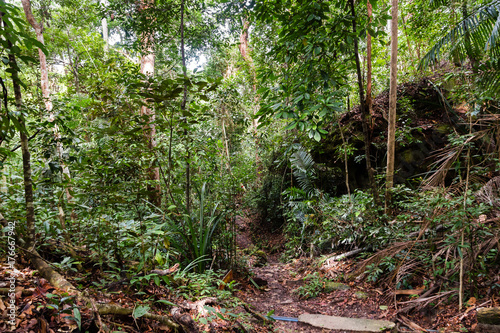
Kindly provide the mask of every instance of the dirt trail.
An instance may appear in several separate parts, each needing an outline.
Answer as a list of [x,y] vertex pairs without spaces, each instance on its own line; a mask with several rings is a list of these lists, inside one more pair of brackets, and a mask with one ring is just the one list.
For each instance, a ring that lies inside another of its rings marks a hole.
[[[267,282],[267,285],[263,286],[260,291],[255,291],[255,294],[249,294],[245,301],[254,306],[256,311],[264,315],[274,310],[274,315],[279,316],[296,318],[303,313],[316,313],[312,309],[308,309],[303,305],[304,301],[300,301],[297,296],[292,293],[291,287],[300,285],[302,280],[294,281],[290,274],[293,269],[290,264],[285,264],[278,262],[275,257],[269,259],[268,265],[262,267],[256,267],[252,270],[255,275],[255,279],[259,281],[263,280]],[[324,330],[302,323],[294,322],[276,321],[273,326],[277,332],[324,332]]]
[[[261,267],[251,267],[252,279],[261,286],[258,290],[252,283],[240,297],[243,301],[251,305],[256,312],[265,315],[274,310],[273,315],[277,316],[298,318],[299,315],[306,313],[377,319],[386,319],[387,313],[379,309],[380,294],[375,291],[363,289],[362,286],[352,287],[345,285],[348,289],[342,290],[335,290],[307,300],[299,298],[295,290],[304,284],[303,277],[312,272],[316,269],[310,267],[311,262],[307,260],[296,260],[286,263],[279,262],[279,253],[267,257],[267,263]],[[318,328],[299,322],[276,321],[269,330],[276,332],[329,332],[330,330]],[[236,222],[239,232],[237,243],[240,249],[248,248],[254,246],[248,219],[238,218]],[[362,299],[358,298],[360,290],[364,295]],[[343,269],[344,265],[339,265],[339,269]]]

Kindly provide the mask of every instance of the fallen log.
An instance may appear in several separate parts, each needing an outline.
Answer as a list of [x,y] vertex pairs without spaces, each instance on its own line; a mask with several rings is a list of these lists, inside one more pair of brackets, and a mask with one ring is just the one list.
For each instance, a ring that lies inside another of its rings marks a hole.
[[484,324],[478,323],[474,332],[477,333],[500,333],[500,325],[494,325]]
[[484,324],[495,325],[500,325],[500,307],[492,307],[488,308],[482,308],[478,309],[477,313],[477,317],[478,323]]
[[368,248],[365,247],[365,248],[356,249],[339,255],[335,255],[325,258],[324,261],[327,264],[329,264],[334,261],[338,261],[343,259],[351,257],[357,254],[367,250]]
[[[100,315],[106,315],[110,314],[115,315],[120,315],[127,316],[132,315],[134,309],[130,308],[126,308],[119,306],[111,304],[96,304],[96,307]],[[169,317],[149,313],[145,313],[142,317],[159,321],[159,322],[168,326],[172,328],[179,328],[179,325],[172,321]],[[84,298],[84,300],[88,300],[88,298]]]

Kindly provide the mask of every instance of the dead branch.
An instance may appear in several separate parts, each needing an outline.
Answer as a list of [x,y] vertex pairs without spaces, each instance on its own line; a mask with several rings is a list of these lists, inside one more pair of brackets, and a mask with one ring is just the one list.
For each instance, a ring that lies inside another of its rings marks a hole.
[[417,324],[413,322],[404,316],[403,315],[399,315],[399,317],[395,319],[397,320],[403,324],[407,326],[417,332],[424,332],[428,331]]
[[160,276],[170,275],[174,273],[178,270],[179,266],[179,263],[176,263],[175,265],[165,270],[152,270],[151,269],[150,274],[156,274]]
[[208,313],[207,312],[204,308],[206,304],[211,304],[216,303],[217,299],[214,297],[207,297],[207,298],[194,302],[186,302],[181,306],[185,309],[194,310],[196,310],[199,315],[204,316]]
[[404,313],[418,306],[423,307],[436,300],[445,296],[451,295],[452,294],[456,294],[457,292],[456,290],[452,290],[450,291],[442,292],[430,297],[423,297],[423,296],[413,300],[398,303],[401,304],[409,304],[408,306],[402,309],[398,310],[398,313]]
[[250,308],[248,304],[243,304],[243,306],[247,312],[251,314],[252,316],[261,321],[264,323],[267,323],[271,321],[266,317],[256,312],[251,309]]
[[325,260],[324,261],[326,265],[330,265],[331,263],[332,262],[341,260],[347,258],[351,257],[359,253],[367,250],[368,248],[364,247],[366,248],[356,249],[339,255],[335,255],[325,258]]

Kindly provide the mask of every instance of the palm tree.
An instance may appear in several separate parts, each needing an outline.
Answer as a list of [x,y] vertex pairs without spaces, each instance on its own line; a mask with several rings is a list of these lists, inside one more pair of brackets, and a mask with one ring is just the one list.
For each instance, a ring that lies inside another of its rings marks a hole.
[[[500,91],[500,46],[498,42],[500,31],[500,0],[494,0],[477,8],[470,15],[464,15],[464,18],[432,47],[431,49],[420,61],[419,68],[426,68],[440,60],[446,54],[451,56],[461,61],[470,60],[474,59],[473,68],[479,75],[479,83],[488,93],[496,93]],[[467,13],[465,6],[464,13]]]

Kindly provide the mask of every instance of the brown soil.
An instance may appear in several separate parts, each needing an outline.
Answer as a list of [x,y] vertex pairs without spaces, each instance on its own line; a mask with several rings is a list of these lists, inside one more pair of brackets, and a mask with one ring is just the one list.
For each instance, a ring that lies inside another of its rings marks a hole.
[[[367,286],[352,283],[349,290],[336,290],[328,293],[322,294],[315,298],[305,299],[299,297],[297,289],[304,285],[305,277],[317,271],[312,260],[308,259],[297,259],[287,263],[279,262],[279,253],[268,255],[266,264],[262,267],[248,267],[253,281],[262,286],[257,288],[249,279],[237,295],[242,301],[252,306],[254,311],[264,315],[268,314],[276,316],[298,318],[299,315],[307,313],[350,317],[391,320],[391,310],[381,310],[379,306],[383,294],[380,290],[369,290]],[[237,238],[237,245],[241,250],[255,247],[254,239],[261,243],[266,239],[267,248],[275,249],[277,243],[283,242],[283,235],[274,233],[257,228],[258,234],[251,233],[257,229],[253,224],[254,218],[237,217],[237,227],[240,232]],[[327,332],[328,330],[314,327],[304,323],[281,321],[277,320],[272,325],[275,332]],[[337,271],[321,272],[321,275],[337,276],[343,273],[352,264],[348,263],[343,263],[336,266]],[[258,263],[260,259],[250,256],[248,263],[252,265]],[[361,291],[366,293],[367,299],[359,299],[355,294]]]
[[[388,288],[383,288],[363,281],[344,281],[342,277],[348,275],[356,266],[356,259],[345,259],[326,268],[318,265],[318,261],[310,258],[290,260],[286,264],[279,261],[279,253],[268,254],[266,265],[259,267],[259,259],[250,255],[248,261],[250,278],[241,282],[242,286],[236,296],[253,307],[253,311],[263,314],[295,318],[304,313],[360,318],[378,319],[396,322],[398,326],[398,332],[415,332],[402,322],[402,316],[398,315],[394,303],[394,291]],[[404,315],[403,319],[419,325],[427,330],[438,332],[455,332],[464,331],[465,327],[474,329],[476,324],[475,311],[457,312],[455,304],[441,305],[435,308],[416,311]],[[249,218],[240,217],[237,221],[239,232],[236,245],[244,252],[256,252],[254,244],[272,244],[265,248],[276,249],[276,244],[283,241],[283,236],[260,230],[254,226],[255,217]],[[314,273],[318,274],[326,281],[341,282],[348,286],[348,290],[335,290],[323,293],[316,297],[307,299],[300,298],[296,290],[308,282],[306,277]],[[253,332],[328,332],[329,330],[314,327],[304,323],[279,321],[263,326],[256,320]],[[397,301],[401,302],[410,300],[412,295],[399,295]],[[260,287],[255,286],[250,279],[254,280]]]

